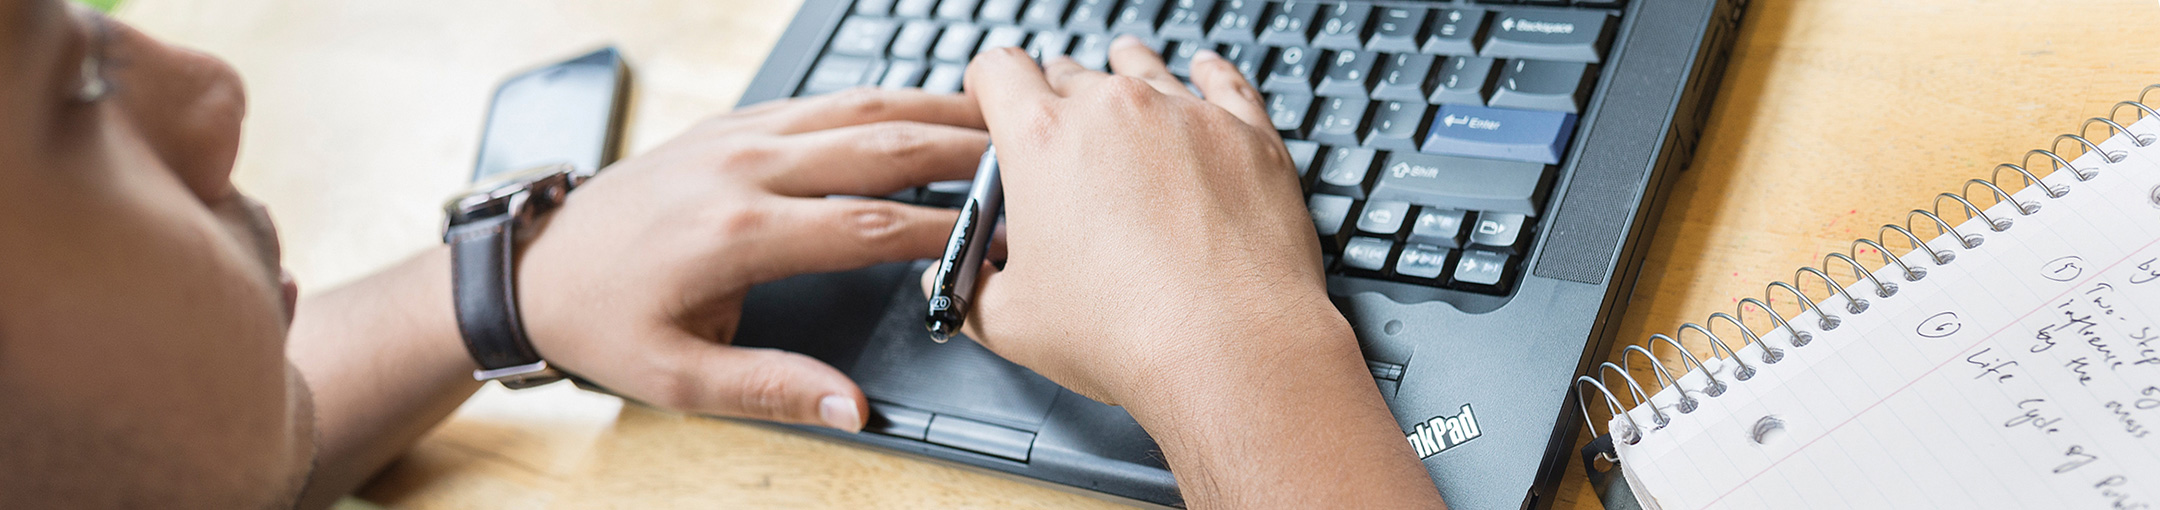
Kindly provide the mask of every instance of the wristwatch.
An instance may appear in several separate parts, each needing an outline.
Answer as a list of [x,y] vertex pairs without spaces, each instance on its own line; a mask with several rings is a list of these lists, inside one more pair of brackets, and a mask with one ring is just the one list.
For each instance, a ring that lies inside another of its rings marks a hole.
[[550,383],[564,378],[566,374],[548,364],[534,348],[525,331],[517,302],[514,254],[522,238],[531,237],[533,220],[560,205],[569,192],[592,175],[565,163],[502,173],[474,184],[471,189],[447,202],[444,240],[451,250],[454,305],[458,327],[468,351],[480,368],[472,374],[477,381],[498,381],[508,388],[519,389]]

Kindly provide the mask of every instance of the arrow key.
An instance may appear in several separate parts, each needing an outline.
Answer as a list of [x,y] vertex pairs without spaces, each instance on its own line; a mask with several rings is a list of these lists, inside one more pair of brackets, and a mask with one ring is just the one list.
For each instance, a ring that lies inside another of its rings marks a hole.
[[1421,207],[1411,227],[1408,242],[1450,248],[1457,248],[1461,246],[1462,233],[1466,212],[1461,210],[1428,207]]
[[1507,272],[1510,257],[1505,254],[1481,250],[1464,250],[1454,270],[1453,279],[1459,283],[1481,286],[1496,286],[1500,284]]

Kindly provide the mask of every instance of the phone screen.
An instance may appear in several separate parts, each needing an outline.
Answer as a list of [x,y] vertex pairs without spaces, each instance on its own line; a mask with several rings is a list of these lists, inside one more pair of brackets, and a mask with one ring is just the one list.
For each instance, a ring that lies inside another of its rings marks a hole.
[[607,48],[513,77],[499,86],[490,107],[473,177],[476,182],[493,174],[565,162],[585,171],[596,171],[615,160],[629,75],[616,49]]

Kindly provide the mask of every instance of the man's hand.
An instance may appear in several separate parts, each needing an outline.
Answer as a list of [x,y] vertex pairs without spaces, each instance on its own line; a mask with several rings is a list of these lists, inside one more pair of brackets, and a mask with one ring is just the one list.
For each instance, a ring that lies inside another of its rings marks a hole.
[[968,333],[999,353],[1098,401],[1139,405],[1164,390],[1176,391],[1176,379],[1267,358],[1356,351],[1346,320],[1332,308],[1325,293],[1317,238],[1301,199],[1298,177],[1254,90],[1228,62],[1208,51],[1195,58],[1192,78],[1206,99],[1194,95],[1144,46],[1123,37],[1110,50],[1115,76],[1085,69],[1069,58],[1055,58],[1040,69],[1022,53],[992,52],[976,60],[968,77],[968,89],[979,101],[999,145],[1006,193],[1007,264],[1002,271],[986,266]]
[[518,271],[524,319],[538,353],[554,364],[631,398],[677,410],[860,430],[868,407],[860,389],[838,370],[807,356],[782,351],[728,346],[739,321],[742,299],[751,285],[799,274],[845,270],[885,262],[938,256],[956,213],[877,200],[824,199],[826,195],[879,196],[932,181],[968,178],[989,140],[971,98],[865,89],[832,95],[771,103],[714,118],[652,151],[611,166],[573,194],[524,253]]
[[1193,94],[1139,41],[1125,36],[1111,48],[1112,75],[1091,71],[1062,56],[1041,67],[1017,50],[988,51],[972,64],[966,82],[998,144],[1006,196],[1007,261],[1002,271],[985,266],[967,333],[995,351],[1091,398],[1122,405],[1158,440],[1188,503],[1198,507],[1439,506],[1438,498],[1381,401],[1348,325],[1327,298],[1316,233],[1302,202],[1298,176],[1254,89],[1227,60],[1204,50],[1192,61]]

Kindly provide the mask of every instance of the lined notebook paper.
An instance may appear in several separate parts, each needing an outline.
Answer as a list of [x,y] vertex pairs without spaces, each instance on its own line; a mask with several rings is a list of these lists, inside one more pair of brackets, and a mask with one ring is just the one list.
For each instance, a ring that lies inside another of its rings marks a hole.
[[[1814,306],[1768,329],[1770,312],[1744,304],[1745,322],[1722,317],[1680,330],[1691,339],[1713,338],[1725,347],[1650,371],[1658,380],[1626,380],[1625,366],[1605,370],[1578,387],[1592,405],[1633,406],[1607,423],[1630,485],[1644,508],[2151,508],[2160,503],[2160,118],[2142,115],[2124,134],[2090,121],[2094,133],[2114,133],[2093,151],[2070,139],[2058,139],[2065,153],[2081,153],[2066,169],[2039,154],[2031,158],[2043,186],[2029,186],[2017,168],[1999,168],[1996,177],[2012,201],[1980,182],[1921,206],[1954,223],[1955,235],[1944,234],[1931,217],[1916,213],[1909,224],[1928,249],[1918,249],[1897,229],[1886,229],[1879,242],[1905,254],[1895,262],[1871,249],[1850,256],[1868,271],[1863,277],[1845,259],[1826,258],[1825,277],[1801,271]],[[1773,283],[1766,298],[1789,312],[1803,299]],[[1657,360],[1629,352],[1625,362],[1640,367]],[[1655,338],[1663,353],[1674,346]],[[1649,394],[1645,406],[1631,399]]]

